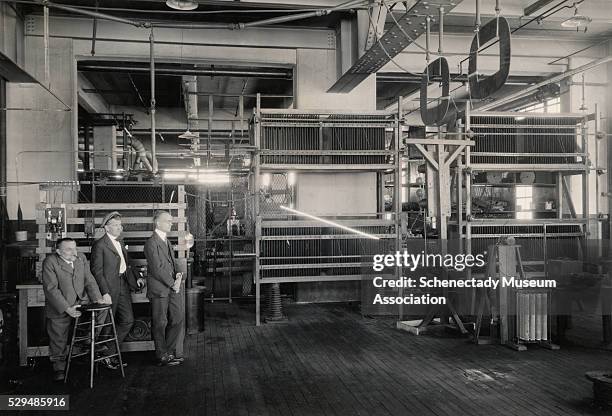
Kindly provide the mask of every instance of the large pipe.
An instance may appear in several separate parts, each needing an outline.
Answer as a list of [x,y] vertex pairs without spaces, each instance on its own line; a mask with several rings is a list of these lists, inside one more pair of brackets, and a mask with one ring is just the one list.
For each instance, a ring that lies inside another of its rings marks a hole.
[[309,18],[314,17],[318,17],[326,15],[331,13],[333,11],[330,9],[322,9],[315,11],[311,12],[299,13],[293,15],[283,16],[276,17],[243,24],[245,28],[263,26],[287,22]]
[[325,9],[319,9],[314,11],[299,13],[260,20],[252,22],[242,23],[229,23],[225,24],[213,23],[151,23],[157,27],[169,28],[200,29],[229,29],[234,30],[271,25],[299,20],[327,15],[335,11],[349,9],[357,6],[357,4],[364,4],[364,0],[351,0],[334,7]]
[[300,13],[245,23],[169,23],[132,20],[90,10],[44,1],[4,0],[0,0],[2,2],[9,2],[44,6],[100,19],[113,21],[139,27],[149,28],[154,26],[161,28],[194,29],[244,29],[250,27],[256,27],[288,22],[314,17],[323,16],[338,10],[343,10],[355,7],[359,4],[364,3],[364,0],[351,0],[334,7],[325,9],[320,9],[315,11]]
[[78,8],[50,2],[46,1],[35,1],[13,0],[0,0],[0,1],[5,2],[17,3],[24,4],[45,6],[49,8],[53,8],[66,11],[77,14],[85,15],[90,17],[122,23],[138,27],[149,27],[150,23],[142,21],[138,21],[122,18],[107,14]]
[[146,149],[143,143],[139,140],[135,138],[130,135],[129,143],[134,150],[137,154],[134,164],[133,168],[134,170],[139,162],[142,162],[148,170],[153,171],[153,167],[149,161]]
[[[188,129],[194,132],[198,137],[191,140],[192,151],[197,153],[200,149],[199,128],[200,128],[199,121],[199,114],[197,88],[197,76],[182,77],[184,84],[184,98],[187,122]],[[200,159],[198,156],[194,156],[194,166],[200,166]],[[208,129],[212,128],[209,124]]]
[[601,58],[594,61],[571,70],[567,71],[541,82],[525,88],[519,91],[477,108],[478,111],[485,111],[502,105],[520,98],[526,95],[536,91],[540,88],[552,83],[558,82],[606,63],[612,61],[612,56],[606,56],[608,57]]
[[493,109],[496,111],[510,111],[514,109],[524,107],[532,104],[538,102],[543,102],[552,97],[557,97],[560,93],[560,88],[558,84],[554,83],[555,84],[549,84],[539,89],[535,92],[524,96],[516,100],[502,105]]
[[158,168],[156,157],[156,134],[155,130],[156,126],[155,124],[156,120],[155,115],[156,108],[155,95],[155,72],[154,49],[154,37],[153,28],[151,28],[150,35],[150,87],[151,91],[150,108],[151,130],[151,147],[153,171],[155,173],[157,172]]
[[126,136],[130,139],[126,143],[131,146],[137,154],[137,156],[133,164],[133,169],[135,169],[138,163],[142,162],[148,170],[153,171],[153,168],[149,160],[152,159],[151,155],[148,151],[147,153],[144,143],[140,140],[134,137],[130,131],[125,128],[123,129],[124,137]]

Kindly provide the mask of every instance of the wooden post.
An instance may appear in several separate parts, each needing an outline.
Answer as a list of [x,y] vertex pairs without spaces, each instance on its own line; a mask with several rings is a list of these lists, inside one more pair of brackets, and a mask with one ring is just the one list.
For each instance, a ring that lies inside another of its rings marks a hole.
[[28,323],[27,310],[28,294],[28,290],[24,289],[20,289],[19,293],[19,357],[21,366],[26,366],[28,357],[27,355],[28,345]]
[[[499,271],[499,276],[500,281],[504,277],[516,276],[516,261],[514,255],[515,250],[514,246],[504,246],[500,245],[495,247],[498,251]],[[508,288],[501,284],[498,289],[499,293],[499,305],[500,327],[500,340],[501,344],[508,344],[510,333],[508,315],[508,305],[509,299],[508,292]]]

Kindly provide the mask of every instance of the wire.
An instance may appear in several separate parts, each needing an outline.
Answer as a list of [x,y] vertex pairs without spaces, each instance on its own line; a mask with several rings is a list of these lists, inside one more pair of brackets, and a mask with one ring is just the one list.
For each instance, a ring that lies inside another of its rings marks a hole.
[[[511,34],[513,34],[519,30],[532,23],[535,21],[540,21],[555,14],[561,10],[567,8],[571,8],[574,6],[567,6],[560,7],[571,0],[562,0],[561,2],[554,6],[537,16],[522,24],[515,29],[511,30]],[[482,52],[499,43],[499,40],[496,40],[478,52]],[[469,60],[469,56],[458,63],[460,65]],[[574,3],[575,5],[581,4],[585,0],[580,0]]]
[[[387,9],[388,14],[391,15],[392,19],[405,37],[409,40],[416,46],[420,49],[426,52],[427,52],[427,49],[416,42],[416,40],[409,36],[404,30],[394,16],[392,12],[385,2],[384,4]],[[437,54],[433,52],[429,52],[435,55],[437,55]]]
[[417,74],[405,68],[396,62],[390,55],[383,45],[383,44],[378,37],[376,26],[372,20],[372,16],[370,11],[368,11],[368,15],[370,24],[370,29],[371,27],[374,31],[377,41],[377,43],[390,61],[391,62],[400,69],[410,75],[415,76],[421,76],[421,74]]

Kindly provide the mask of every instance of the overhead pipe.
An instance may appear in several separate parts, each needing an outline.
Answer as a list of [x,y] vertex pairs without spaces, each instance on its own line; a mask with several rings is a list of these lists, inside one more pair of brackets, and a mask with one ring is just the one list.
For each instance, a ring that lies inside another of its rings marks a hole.
[[549,84],[559,82],[565,79],[589,70],[606,63],[612,61],[612,56],[606,56],[608,57],[601,58],[589,63],[554,76],[536,84],[535,84],[515,93],[506,96],[477,108],[478,111],[485,111],[502,105],[520,98],[526,95],[536,91],[540,88]]
[[502,105],[494,108],[494,111],[512,111],[512,110],[530,105],[536,102],[543,102],[550,98],[559,96],[560,92],[560,88],[558,84],[554,83],[553,84],[549,84],[538,89],[537,91],[520,98],[516,100]]
[[250,22],[242,23],[228,23],[224,24],[218,23],[160,23],[156,22],[150,23],[156,27],[182,29],[221,29],[240,30],[248,28],[258,27],[283,23],[315,17],[325,16],[335,11],[353,8],[359,3],[366,3],[362,0],[351,0],[334,7],[325,9],[319,9],[314,11],[282,16]]
[[235,30],[253,27],[257,27],[293,21],[314,17],[323,16],[339,10],[349,9],[357,6],[358,3],[364,3],[364,0],[351,0],[331,8],[319,9],[315,11],[300,13],[261,20],[253,22],[241,23],[168,23],[126,19],[108,14],[46,1],[4,0],[0,0],[0,2],[8,2],[33,5],[39,5],[45,7],[53,8],[100,19],[118,22],[141,28],[150,28],[154,26],[160,28],[193,29],[226,29]]
[[[185,75],[204,76],[240,76],[244,77],[249,76],[263,78],[268,78],[291,79],[292,75],[290,71],[283,72],[267,71],[252,71],[208,69],[189,69],[167,68],[156,68],[156,72],[161,75],[172,75],[181,76]],[[150,68],[134,66],[136,67],[116,65],[95,65],[85,63],[79,65],[79,71],[104,71],[115,72],[119,71],[126,72],[149,72]]]
[[50,67],[49,44],[49,10],[47,6],[43,6],[43,36],[44,58],[44,81],[46,86],[50,86]]
[[62,10],[77,14],[85,15],[90,17],[122,23],[138,27],[150,27],[150,23],[148,22],[132,20],[94,11],[87,10],[61,4],[59,4],[47,1],[36,1],[14,0],[0,0],[2,2],[7,2],[23,4],[35,5]]

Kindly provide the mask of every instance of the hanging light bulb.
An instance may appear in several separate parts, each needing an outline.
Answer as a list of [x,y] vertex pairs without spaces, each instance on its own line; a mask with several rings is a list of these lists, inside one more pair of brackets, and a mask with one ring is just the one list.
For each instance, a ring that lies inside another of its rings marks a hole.
[[585,16],[578,13],[578,5],[574,2],[574,15],[561,23],[562,27],[572,28],[576,28],[577,30],[582,27],[586,28],[592,20],[590,17]]
[[184,11],[188,11],[197,9],[199,5],[197,2],[191,1],[185,0],[187,1],[179,0],[167,0],[166,3],[167,6],[174,9]]
[[199,137],[198,135],[190,131],[189,128],[185,131],[185,132],[178,136],[181,139],[186,139],[191,140],[195,139]]

